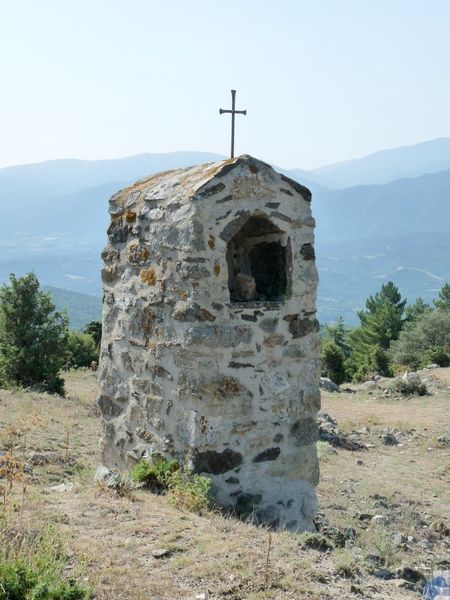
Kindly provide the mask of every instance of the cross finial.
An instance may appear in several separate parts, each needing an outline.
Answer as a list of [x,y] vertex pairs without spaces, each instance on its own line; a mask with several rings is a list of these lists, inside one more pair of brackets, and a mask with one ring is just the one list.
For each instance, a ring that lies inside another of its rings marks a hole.
[[235,102],[236,90],[231,90],[232,98],[232,106],[231,110],[219,109],[219,114],[227,113],[231,113],[232,118],[231,141],[231,158],[234,158],[234,148],[235,126],[235,114],[241,114],[246,115],[247,111],[245,110],[235,110]]

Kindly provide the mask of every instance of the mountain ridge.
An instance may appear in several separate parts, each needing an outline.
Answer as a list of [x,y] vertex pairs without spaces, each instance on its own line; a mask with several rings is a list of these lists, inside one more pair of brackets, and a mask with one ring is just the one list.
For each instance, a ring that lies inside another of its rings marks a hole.
[[[350,319],[368,295],[379,287],[385,260],[387,271],[407,286],[402,291],[411,301],[418,291],[428,299],[433,292],[428,273],[450,280],[450,250],[449,243],[450,221],[447,217],[450,200],[450,168],[440,172],[396,179],[392,182],[358,185],[335,190],[305,180],[308,171],[274,168],[313,189],[313,213],[316,219],[316,251],[321,280],[319,291],[319,312],[322,320],[327,320],[336,314],[335,308]],[[157,171],[191,165],[195,156],[199,161],[221,157],[213,154],[183,152],[160,155],[147,153],[121,159],[90,161],[71,159],[70,176],[66,181],[66,159],[45,162],[31,165],[32,176],[28,176],[28,166],[6,167],[8,176],[0,169],[0,200],[2,207],[3,236],[0,240],[0,281],[5,281],[11,271],[20,275],[35,268],[43,284],[82,293],[101,295],[100,268],[100,253],[105,243],[108,221],[108,197],[136,180],[151,174],[149,167]],[[332,311],[328,310],[321,298],[335,298]],[[170,156],[171,164],[157,162],[159,156]],[[445,164],[446,156],[432,164]],[[78,179],[80,162],[84,175]],[[96,184],[79,189],[85,182]],[[65,190],[64,194],[55,194],[55,190]],[[182,154],[183,163],[176,162]]]
[[338,189],[344,187],[353,187],[357,185],[380,183],[388,183],[400,178],[420,176],[424,174],[437,172],[450,168],[450,137],[440,137],[415,144],[380,150],[362,157],[330,164],[312,170],[313,174],[325,177],[331,186]]
[[92,321],[99,321],[102,317],[102,302],[101,297],[76,292],[52,286],[42,286],[43,291],[50,293],[53,302],[58,312],[67,311],[69,318],[69,328],[76,330],[82,330],[86,325]]

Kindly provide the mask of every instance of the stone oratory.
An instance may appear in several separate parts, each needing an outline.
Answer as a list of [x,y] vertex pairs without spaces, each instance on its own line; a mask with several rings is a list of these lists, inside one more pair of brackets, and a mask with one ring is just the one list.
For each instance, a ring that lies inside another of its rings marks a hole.
[[310,211],[311,191],[248,154],[229,160],[155,174],[114,195],[110,201],[111,222],[103,258],[104,305],[99,404],[103,421],[102,462],[111,469],[126,471],[147,452],[177,459],[185,468],[211,477],[215,499],[219,504],[274,527],[295,531],[314,530],[313,518],[317,507],[315,488],[318,478],[316,413],[320,405],[318,324],[315,317],[317,278],[314,250],[314,221]]

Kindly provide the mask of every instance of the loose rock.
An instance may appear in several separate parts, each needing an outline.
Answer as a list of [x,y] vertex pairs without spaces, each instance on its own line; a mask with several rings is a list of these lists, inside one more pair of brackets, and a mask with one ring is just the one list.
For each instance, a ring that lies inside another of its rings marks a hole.
[[376,515],[372,517],[371,522],[377,525],[379,525],[386,524],[388,521],[387,517],[384,515]]
[[169,549],[165,548],[157,548],[152,550],[152,556],[157,559],[158,559],[171,556],[171,552]]
[[319,382],[320,387],[330,392],[339,392],[339,386],[329,378],[325,377],[320,377],[320,384]]

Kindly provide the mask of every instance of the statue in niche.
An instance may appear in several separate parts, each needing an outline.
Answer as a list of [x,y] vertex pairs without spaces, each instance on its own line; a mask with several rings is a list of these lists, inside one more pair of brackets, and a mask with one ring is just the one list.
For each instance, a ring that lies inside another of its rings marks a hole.
[[234,272],[234,289],[233,291],[234,301],[243,302],[255,301],[259,299],[259,295],[257,291],[256,282],[251,270],[251,262],[250,262],[247,249],[237,246],[233,254]]
[[235,280],[235,286],[234,290],[235,296],[237,301],[245,302],[254,301],[258,300],[259,296],[257,292],[256,286],[256,282],[254,277],[245,273],[241,272],[236,275]]

